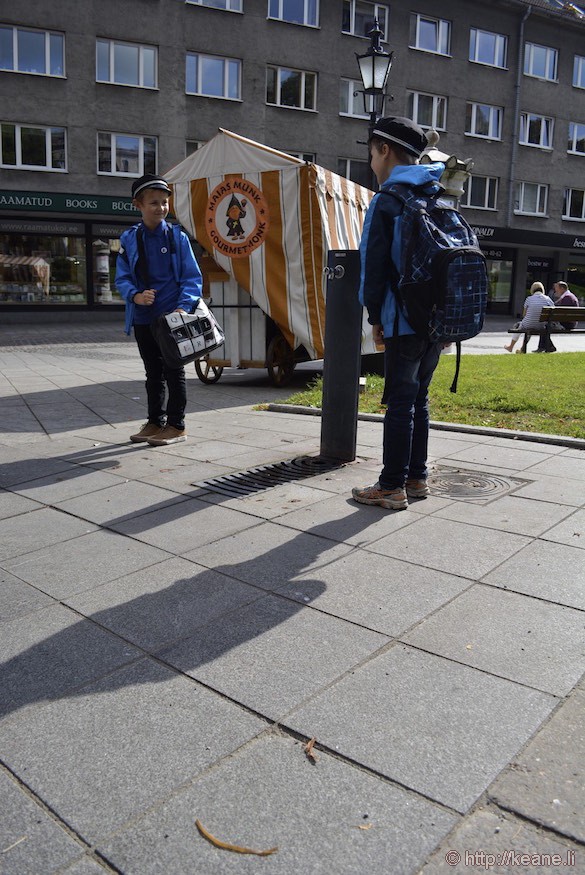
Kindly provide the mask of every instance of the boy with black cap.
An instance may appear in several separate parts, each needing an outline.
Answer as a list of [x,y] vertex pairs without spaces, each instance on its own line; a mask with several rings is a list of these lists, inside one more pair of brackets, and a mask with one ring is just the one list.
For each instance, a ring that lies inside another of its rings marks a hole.
[[[166,445],[186,440],[184,413],[186,405],[186,385],[184,368],[172,369],[166,366],[150,326],[159,316],[173,312],[190,312],[201,295],[202,277],[188,238],[179,226],[167,223],[170,187],[162,177],[147,173],[132,184],[133,205],[142,212],[142,222],[123,233],[116,268],[116,286],[126,303],[126,333],[130,334],[132,326],[145,369],[148,412],[148,422],[137,432],[129,437],[132,442],[147,442],[152,446]],[[165,384],[168,391],[168,399],[165,406]]]
[[[400,269],[401,233],[401,201],[391,193],[391,186],[398,184],[420,187],[425,195],[440,191],[439,180],[445,168],[441,162],[419,165],[418,159],[431,140],[419,126],[408,118],[388,117],[377,120],[369,139],[371,166],[381,189],[374,197],[367,212],[360,246],[361,264],[360,301],[367,309],[375,345],[384,345],[385,381],[383,401],[387,406],[384,422],[383,445],[383,467],[377,482],[371,486],[352,489],[352,497],[358,502],[396,510],[408,508],[408,498],[426,498],[428,492],[426,467],[429,429],[428,388],[439,359],[441,345],[417,337],[400,309],[391,283]],[[438,135],[433,132],[432,143],[438,142]]]

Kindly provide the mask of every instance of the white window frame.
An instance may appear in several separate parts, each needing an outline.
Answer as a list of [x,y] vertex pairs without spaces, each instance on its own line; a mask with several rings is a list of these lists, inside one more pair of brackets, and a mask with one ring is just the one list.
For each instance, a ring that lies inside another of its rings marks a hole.
[[[363,165],[367,176],[373,177],[370,165],[366,160],[354,158],[346,158],[340,157],[338,160],[338,175],[342,176],[351,181],[351,165],[356,164]],[[341,163],[342,161],[344,164],[344,172],[339,172],[342,170]],[[355,182],[356,185],[364,185],[364,183]],[[372,183],[369,184],[371,185],[363,187],[371,187]]]
[[[548,185],[540,183],[518,182],[516,185],[516,194],[515,201],[517,204],[514,209],[514,213],[520,215],[528,215],[540,217],[546,217],[548,204]],[[524,208],[524,203],[526,199],[526,194],[529,187],[536,188],[536,200],[539,207],[536,212]]]
[[[410,15],[410,36],[409,47],[417,50],[439,55],[444,56],[451,56],[451,22],[447,20],[412,12]],[[432,50],[421,45],[420,31],[422,23],[430,23],[437,26],[436,41],[436,48]]]
[[[469,61],[475,63],[500,69],[507,69],[508,41],[508,36],[477,28],[470,28]],[[482,37],[494,37],[493,56],[492,62],[479,59],[479,43]],[[502,64],[496,62],[499,52],[500,47],[503,58]],[[472,47],[475,42],[475,48]]]
[[[564,191],[562,219],[566,221],[581,222],[585,222],[585,190],[581,189],[568,188]],[[582,200],[581,215],[580,217],[570,215],[570,209],[573,192],[579,192]]]
[[[344,112],[340,107],[339,115],[343,117],[348,117],[364,119],[369,118],[369,114],[364,111],[363,104],[363,83],[356,80],[343,78],[340,81],[340,106],[344,91],[347,91],[347,99],[348,111]],[[359,110],[356,108],[362,106]]]
[[585,56],[576,55],[574,56],[573,73],[573,80],[572,82],[574,88],[585,89]]
[[[567,151],[569,154],[580,155],[585,155],[585,127],[585,123],[580,123],[570,122],[569,127],[568,147]],[[577,144],[581,139],[584,143],[583,150],[577,150]]]
[[[267,17],[270,19],[310,27],[319,27],[319,0],[302,0],[303,6],[303,21],[297,21],[290,19],[284,17],[284,7],[286,0],[268,0],[268,12]],[[314,21],[309,20],[311,8],[314,3]],[[271,8],[276,4],[277,10],[271,12]]]
[[[2,23],[0,27],[7,30],[12,30],[12,47],[13,67],[0,68],[0,70],[10,72],[15,72],[28,75],[44,76],[52,78],[66,78],[65,67],[65,34],[60,31],[54,31],[28,27],[11,25]],[[18,66],[19,62],[18,32],[28,32],[44,34],[44,40],[45,44],[44,49],[45,71],[41,72],[24,70],[20,70]],[[60,37],[62,42],[61,64],[63,73],[56,73],[46,72],[51,70],[51,36]]]
[[[96,139],[96,171],[98,175],[115,176],[129,178],[139,177],[150,171],[145,171],[144,166],[144,141],[148,139],[154,140],[155,146],[155,173],[158,166],[158,137],[151,135],[146,135],[124,132],[118,132],[98,131]],[[120,171],[116,169],[116,137],[127,137],[137,139],[139,143],[138,168],[137,172]],[[110,137],[110,170],[106,171],[99,168],[99,141],[100,135]]]
[[[558,50],[554,48],[526,41],[524,55],[524,75],[545,81],[557,82],[558,58]],[[535,58],[535,50],[543,50],[546,54],[546,73],[543,77],[534,72]]]
[[[499,187],[499,179],[496,177],[485,176],[478,174],[472,174],[466,183],[465,188],[465,195],[461,202],[461,206],[466,208],[491,211],[497,211],[497,203]],[[483,204],[472,203],[472,194],[473,184],[475,180],[484,180],[485,184]]]
[[[286,109],[299,110],[311,112],[316,112],[317,102],[317,73],[310,71],[305,71],[295,68],[268,64],[266,68],[267,77],[266,80],[266,104],[270,106],[276,106]],[[280,102],[282,89],[281,82],[281,71],[293,72],[301,74],[300,96],[302,105],[298,106],[295,105],[291,106]],[[268,102],[268,70],[276,70],[276,103]],[[306,81],[307,75],[313,77],[313,107],[305,107]]]
[[207,141],[196,140],[192,139],[187,139],[185,143],[185,156],[188,157],[193,154],[200,149],[205,145]]
[[303,152],[291,151],[287,149],[286,151],[288,155],[290,155],[306,162],[307,163],[316,163],[316,154],[314,153]]
[[[503,116],[504,108],[498,106],[471,101],[466,103],[466,126],[465,135],[473,137],[492,140],[501,141],[502,137]],[[477,121],[478,111],[480,107],[486,107],[489,111],[489,117],[488,124],[489,130],[488,134],[479,133],[477,129]],[[467,130],[467,108],[471,107],[471,117],[470,130]]]
[[[241,59],[234,58],[193,51],[186,52],[185,67],[185,93],[189,95],[225,100],[241,102],[242,98],[242,63]],[[209,94],[202,90],[201,85],[203,78],[201,71],[202,62],[206,60],[221,61],[223,64],[223,83],[222,88],[223,92],[221,95],[213,94]],[[187,74],[187,67],[190,59],[196,59],[197,71],[197,82],[200,90],[193,91],[188,89]],[[232,97],[229,94],[229,64],[237,64],[238,80],[237,89],[238,97]]]
[[[522,145],[543,149],[550,151],[553,149],[554,135],[554,118],[543,116],[536,113],[524,112],[520,114],[520,120],[519,143]],[[532,142],[528,140],[529,130],[531,123],[535,121],[540,121],[540,134],[538,143]],[[548,138],[546,137],[547,129],[549,133]]]
[[371,0],[346,0],[350,5],[350,30],[343,30],[343,20],[342,23],[342,32],[360,38],[369,39],[369,34],[364,34],[356,32],[355,26],[356,10],[356,2],[372,7],[372,19],[376,18],[382,31],[381,42],[388,42],[389,14],[390,11],[388,3],[383,3],[371,2]]
[[[43,172],[67,173],[67,128],[60,126],[50,126],[33,124],[17,123],[10,121],[1,121],[0,125],[14,126],[16,164],[5,163],[3,159],[1,128],[0,129],[0,167],[12,170],[23,170]],[[22,130],[28,129],[44,131],[45,135],[45,165],[32,165],[24,163],[22,159]],[[63,133],[64,149],[64,159],[65,167],[52,167],[52,136],[53,132]]]
[[[140,43],[96,37],[96,82],[116,85],[124,87],[136,87],[151,90],[158,90],[158,47],[151,44]],[[115,46],[129,47],[138,50],[138,81],[134,83],[118,82],[115,77]],[[145,50],[154,51],[154,85],[149,85],[144,84],[144,60]],[[103,79],[99,78],[98,59],[98,50],[100,44],[107,45],[108,49],[108,79]]]
[[[208,7],[221,10],[222,11],[228,11],[241,13],[243,10],[243,0],[185,0],[186,5],[196,5]],[[224,5],[221,5],[222,1]]]
[[[445,96],[416,91],[409,91],[407,94],[407,100],[412,120],[425,129],[434,129],[438,131],[446,131],[447,127],[448,98]],[[418,105],[420,97],[431,98],[433,103],[432,110],[432,121],[430,125],[422,122],[418,119],[419,109]],[[443,109],[444,121],[441,125],[439,122],[439,115],[441,102],[443,102]]]

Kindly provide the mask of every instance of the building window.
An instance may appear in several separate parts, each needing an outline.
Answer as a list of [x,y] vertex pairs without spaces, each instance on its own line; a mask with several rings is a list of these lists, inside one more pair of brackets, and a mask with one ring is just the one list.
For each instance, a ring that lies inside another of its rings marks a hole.
[[565,190],[564,197],[562,218],[569,220],[585,221],[585,191],[580,189],[574,189],[570,188]]
[[84,237],[68,234],[61,236],[40,233],[13,232],[0,234],[0,304],[87,304],[86,275],[86,249]]
[[410,47],[424,51],[445,55],[450,55],[450,44],[451,26],[450,21],[432,18],[415,13],[410,14]]
[[149,88],[157,88],[157,48],[153,46],[135,44],[103,39],[96,39],[96,81],[113,84]]
[[367,118],[370,116],[364,111],[363,100],[363,84],[354,80],[342,79],[340,85],[340,106],[339,111],[340,115],[350,116],[358,118]]
[[524,145],[529,145],[552,150],[553,144],[554,119],[531,113],[521,113],[520,120],[520,133],[519,142]]
[[417,92],[409,92],[407,96],[407,104],[409,117],[423,128],[433,128],[437,130],[446,130],[447,108],[447,97]]
[[66,135],[65,128],[56,127],[33,126],[3,122],[0,125],[1,130],[0,145],[0,166],[11,169],[55,171],[66,172]]
[[236,100],[241,100],[241,60],[201,54],[187,53],[186,60],[186,93],[202,96]]
[[242,12],[242,0],[184,0],[187,4],[204,6],[229,11]]
[[98,132],[98,174],[102,174],[122,176],[141,176],[146,173],[157,173],[157,138],[155,137],[117,133]]
[[363,37],[369,37],[371,31],[374,26],[375,19],[377,19],[379,27],[382,32],[381,40],[388,41],[388,16],[389,10],[387,5],[363,0],[344,0],[342,11],[342,33]]
[[473,62],[501,68],[505,68],[507,64],[507,37],[503,35],[481,30],[471,27],[470,34],[469,60]]
[[186,157],[196,152],[206,144],[206,141],[192,140],[186,140]]
[[467,103],[466,108],[466,125],[465,132],[470,135],[478,137],[500,140],[502,135],[502,128],[503,108],[486,104],[472,103]]
[[287,150],[287,154],[300,159],[308,163],[315,163],[316,159],[315,153],[299,152]]
[[310,110],[316,110],[316,85],[317,77],[315,73],[279,67],[268,66],[267,70],[266,91],[266,102],[272,105]]
[[573,86],[579,88],[585,88],[585,57],[576,55],[574,58],[573,79]]
[[337,171],[338,175],[345,177],[358,184],[370,189],[372,188],[373,180],[373,175],[369,163],[366,161],[351,159],[339,158]]
[[548,186],[544,184],[523,182],[517,184],[516,189],[514,209],[515,213],[538,216],[546,216],[548,193]]
[[269,0],[268,7],[268,17],[287,22],[310,26],[318,26],[318,0]]
[[579,124],[570,122],[569,129],[568,152],[574,154],[585,155],[585,124]]
[[498,179],[494,177],[472,175],[467,182],[464,188],[465,192],[461,202],[462,206],[479,209],[492,210],[497,210]]
[[64,53],[64,37],[63,33],[7,26],[3,25],[0,29],[0,70],[60,77],[65,76]]
[[556,81],[557,77],[557,67],[558,53],[556,49],[531,43],[526,43],[525,47],[524,66],[524,75],[531,76],[552,81]]

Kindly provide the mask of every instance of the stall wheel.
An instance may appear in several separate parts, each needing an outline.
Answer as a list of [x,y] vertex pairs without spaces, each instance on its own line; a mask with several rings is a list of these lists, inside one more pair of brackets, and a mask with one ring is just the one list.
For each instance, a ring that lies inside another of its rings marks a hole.
[[223,372],[223,367],[212,365],[209,361],[209,356],[202,359],[196,359],[194,363],[195,367],[195,370],[200,381],[206,384],[212,384],[217,382],[220,378]]
[[291,380],[295,366],[294,352],[282,334],[276,334],[269,343],[266,355],[266,364],[270,380],[274,386],[280,387],[286,385]]

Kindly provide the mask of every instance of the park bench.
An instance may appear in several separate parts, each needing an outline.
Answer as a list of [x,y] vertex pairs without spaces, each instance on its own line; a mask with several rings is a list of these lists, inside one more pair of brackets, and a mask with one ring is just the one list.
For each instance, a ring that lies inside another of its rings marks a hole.
[[[568,332],[564,328],[553,327],[554,323],[585,323],[585,307],[544,307],[541,312],[540,318],[540,322],[545,323],[544,332],[529,331],[525,332],[522,346],[520,352],[526,353],[528,341],[533,336],[539,336],[541,332],[544,334],[545,344],[548,348],[550,341],[550,335],[557,334],[572,336],[578,334],[585,334],[585,328],[578,327]],[[518,334],[517,330],[509,329],[508,333]]]

